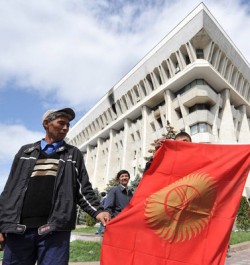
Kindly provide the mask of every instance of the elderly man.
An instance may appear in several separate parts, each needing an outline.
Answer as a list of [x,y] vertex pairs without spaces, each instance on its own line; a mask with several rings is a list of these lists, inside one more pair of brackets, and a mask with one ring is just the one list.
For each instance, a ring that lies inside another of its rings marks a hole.
[[76,117],[74,112],[70,107],[58,110],[49,110],[43,115],[42,122],[44,128],[46,132],[45,138],[38,142],[26,145],[19,150],[14,159],[8,180],[0,197],[0,239],[5,245],[3,261],[2,265],[9,265],[13,264],[24,265],[33,265],[37,262],[40,265],[68,265],[69,255],[70,231],[75,228],[76,216],[76,203],[86,212],[99,221],[104,225],[110,220],[110,216],[108,212],[104,211],[95,195],[90,182],[88,176],[80,150],[75,147],[64,142],[64,140],[69,130],[70,122]]

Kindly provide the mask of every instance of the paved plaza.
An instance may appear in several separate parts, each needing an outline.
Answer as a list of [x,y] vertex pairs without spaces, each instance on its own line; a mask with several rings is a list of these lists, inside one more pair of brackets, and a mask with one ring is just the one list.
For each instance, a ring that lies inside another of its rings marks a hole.
[[[232,253],[231,252],[231,257],[226,259],[225,265],[249,265],[250,263],[250,249],[244,249],[246,250],[242,250]],[[95,264],[99,265],[98,263]]]

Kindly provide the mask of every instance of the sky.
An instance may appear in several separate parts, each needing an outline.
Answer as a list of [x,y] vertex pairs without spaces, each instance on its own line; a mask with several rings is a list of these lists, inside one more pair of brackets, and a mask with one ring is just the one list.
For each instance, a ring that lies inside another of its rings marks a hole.
[[[49,109],[72,107],[76,112],[76,118],[72,124],[73,125],[96,103],[183,19],[202,1],[192,0],[57,0],[43,0],[39,1],[27,0],[0,0],[0,167],[0,191],[2,191],[10,170],[13,158],[21,146],[41,139],[45,135],[41,120],[44,112]],[[249,37],[250,33],[250,0],[209,0],[203,2],[208,8],[249,63],[250,61]]]

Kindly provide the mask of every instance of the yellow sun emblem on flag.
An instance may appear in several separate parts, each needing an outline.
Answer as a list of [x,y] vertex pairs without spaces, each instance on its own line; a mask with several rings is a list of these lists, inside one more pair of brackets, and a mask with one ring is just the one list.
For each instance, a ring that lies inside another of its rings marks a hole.
[[180,242],[191,239],[201,233],[207,225],[213,213],[215,206],[216,194],[217,194],[215,182],[212,177],[204,173],[197,173],[195,174],[190,174],[164,188],[153,194],[146,200],[145,211],[146,222],[155,232],[158,236],[172,243]]

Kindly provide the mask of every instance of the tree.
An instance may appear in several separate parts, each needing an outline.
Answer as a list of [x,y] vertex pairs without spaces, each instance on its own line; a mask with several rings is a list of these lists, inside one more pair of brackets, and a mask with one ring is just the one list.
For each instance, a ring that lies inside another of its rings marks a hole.
[[137,174],[134,180],[133,181],[132,180],[130,184],[130,188],[134,193],[137,188],[140,182],[141,178],[138,174]]
[[86,213],[85,216],[85,225],[91,227],[93,227],[97,222],[97,220],[89,215],[89,214]]
[[167,119],[167,123],[166,130],[167,128],[167,133],[162,135],[164,138],[169,139],[174,139],[176,134],[176,130],[175,132],[173,125],[172,127],[170,123]]
[[99,200],[100,202],[101,200],[101,195],[98,189],[99,188],[95,188],[93,189],[96,196]]
[[249,205],[246,197],[244,196],[242,196],[240,204],[237,215],[236,222],[236,226],[239,230],[248,231],[250,228],[250,224],[249,209]]
[[[76,219],[76,225],[80,225],[84,224],[88,226],[92,226],[95,225],[96,221],[95,218],[93,218],[87,214],[81,209],[79,205],[77,205],[76,212],[77,212]],[[101,196],[99,191],[97,187],[96,189],[95,187],[94,192],[96,196],[99,200],[99,201],[101,200]]]
[[115,177],[109,181],[106,188],[105,189],[106,192],[108,193],[111,189],[119,184],[118,179],[117,181],[116,177]]
[[78,204],[76,209],[77,213],[76,220],[76,225],[80,225],[84,224],[85,220],[85,212],[81,209],[79,205]]
[[[172,127],[170,123],[167,119],[167,124],[166,128],[167,132],[166,134],[162,134],[162,138],[169,139],[174,139],[176,134],[176,130],[175,132],[173,125]],[[150,149],[147,151],[153,155],[146,157],[143,158],[148,162],[152,162],[154,154],[157,150],[159,147],[159,139],[155,140],[154,141],[151,145],[152,147],[153,145],[153,149]]]

